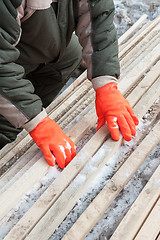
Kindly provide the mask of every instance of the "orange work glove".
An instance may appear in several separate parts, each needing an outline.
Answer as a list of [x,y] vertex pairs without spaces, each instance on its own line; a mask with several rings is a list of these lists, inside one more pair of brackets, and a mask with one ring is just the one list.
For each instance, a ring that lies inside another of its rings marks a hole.
[[96,106],[96,110],[98,118],[98,123],[97,130],[107,122],[108,127],[111,133],[112,138],[116,141],[120,140],[119,139],[119,127],[123,136],[126,141],[130,141],[134,135],[135,137],[136,132],[136,126],[139,122],[132,109],[128,101],[128,100],[125,99],[121,93],[117,88],[117,84],[115,83],[109,83],[98,89],[96,91],[96,98],[95,102]]
[[54,166],[56,161],[60,168],[63,168],[68,165],[71,160],[75,157],[76,153],[75,146],[71,139],[67,136],[64,133],[58,124],[53,120],[52,120],[47,116],[29,133],[37,145],[41,150],[43,153],[45,158],[50,166]]

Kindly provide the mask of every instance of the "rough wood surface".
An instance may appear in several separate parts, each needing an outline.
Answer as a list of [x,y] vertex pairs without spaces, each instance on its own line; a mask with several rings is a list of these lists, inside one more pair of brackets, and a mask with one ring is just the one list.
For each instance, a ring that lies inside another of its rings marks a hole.
[[[72,239],[79,240],[83,239],[97,222],[103,214],[108,207],[116,197],[133,175],[156,145],[160,142],[160,121],[150,133],[142,142],[131,155],[121,167],[117,172],[106,185],[103,189],[92,202],[89,206],[79,218],[76,222],[66,234],[63,238],[63,240],[67,240]],[[33,238],[27,238],[30,239],[35,239]]]
[[133,40],[134,42],[129,43],[126,48],[122,49],[121,53],[121,57],[119,58],[121,58],[125,55],[127,51],[132,49],[140,40],[141,42],[141,38],[142,40],[146,34],[147,36],[148,32],[149,32],[159,23],[160,19],[160,17],[156,17],[158,18],[152,22],[149,26],[145,28],[143,32],[141,34],[137,34],[139,35]]
[[148,17],[145,13],[133,26],[128,29],[129,30],[125,32],[118,40],[119,45],[122,44],[124,43],[122,42],[124,42],[137,30],[147,18]]
[[[124,239],[122,240],[134,239],[140,228],[143,224],[144,222],[147,218],[150,212],[160,195],[160,184],[159,180],[160,172],[160,166],[159,166],[149,181],[136,200],[131,207],[126,215],[123,219],[118,227],[110,239],[111,240],[119,240]],[[152,231],[154,231],[154,226],[150,225],[149,228]],[[156,222],[157,221],[157,217],[155,217]],[[149,239],[153,239],[155,238],[151,238]],[[142,238],[145,239],[147,238]]]
[[[160,197],[159,200],[157,202],[149,215],[143,225],[135,238],[135,240],[144,240],[142,239],[149,240],[154,239],[156,238],[158,233],[159,233],[160,227]],[[158,179],[157,181],[159,181]],[[159,175],[160,177],[160,174]]]

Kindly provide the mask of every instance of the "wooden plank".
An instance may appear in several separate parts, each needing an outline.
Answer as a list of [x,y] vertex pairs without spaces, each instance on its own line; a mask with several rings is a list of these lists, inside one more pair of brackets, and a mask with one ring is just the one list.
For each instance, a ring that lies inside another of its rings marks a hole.
[[139,37],[139,33],[140,35],[144,30],[144,29],[148,27],[152,22],[149,22],[148,21],[144,22],[139,28],[138,31],[137,31],[132,35],[131,36],[128,40],[119,46],[119,51],[123,51],[121,50],[123,49],[128,45],[126,44],[130,44],[133,40],[134,42],[135,37],[136,39],[138,35]]
[[17,162],[11,167],[1,176],[0,181],[0,193],[1,193],[6,190],[9,185],[11,185],[11,179],[14,178],[14,182],[20,176],[19,173],[21,173],[21,175],[28,169],[32,166],[29,164],[33,164],[31,160],[38,152],[40,152],[39,148],[35,145],[33,145],[25,154],[20,157],[18,162]]
[[[139,230],[139,229],[143,224],[160,195],[160,183],[159,179],[160,173],[160,165],[144,188],[123,219],[114,233],[110,239],[111,240],[119,240],[124,239],[122,240],[134,239]],[[152,225],[148,228],[153,229],[155,229],[151,227]],[[157,217],[156,220],[157,222]],[[147,238],[142,238],[145,239]],[[149,238],[152,239],[154,238]]]
[[[154,239],[156,238],[158,233],[159,233],[160,227],[160,197],[159,199],[149,215],[145,222],[141,228],[139,232],[135,238],[135,240],[149,240]],[[160,182],[159,180],[156,181],[158,181]],[[160,174],[159,175],[160,177]]]
[[61,117],[58,122],[58,123],[61,127],[63,130],[64,132],[64,129],[71,121],[75,119],[76,116],[80,114],[83,110],[94,102],[95,98],[95,92],[93,88],[90,89],[88,93],[74,104],[74,106],[72,106],[72,108],[68,110],[66,114]]
[[141,16],[139,20],[138,18],[138,21],[124,33],[118,40],[119,45],[120,45],[125,41],[133,34],[134,34],[134,33],[142,24],[147,18],[148,16],[145,14]]
[[148,71],[155,62],[157,62],[160,56],[160,44],[158,44],[157,47],[156,47],[148,54],[134,67],[123,79],[123,85],[122,82],[120,87],[119,85],[119,89],[121,90],[125,88],[127,92],[129,90],[130,86],[132,86],[138,81],[140,77],[143,77],[144,73]]
[[[93,108],[88,112],[89,113],[85,115],[82,120],[79,121],[76,125],[76,126],[71,129],[68,135],[71,139],[72,136],[72,139],[75,143],[75,139],[77,142],[83,137],[81,136],[85,135],[90,128],[96,125],[97,120],[97,116],[96,113],[95,108]],[[81,129],[81,135],[80,133],[78,137],[78,135],[79,129]],[[86,127],[87,125],[87,129]]]
[[[121,45],[120,44],[119,51],[120,51],[126,47],[127,45],[128,44],[129,44],[135,40],[133,39],[136,39],[139,35],[143,33],[144,30],[145,32],[146,28],[147,28],[152,24],[154,20],[153,21],[149,21],[148,23],[148,21],[145,23],[144,24],[140,29],[127,40],[127,42],[126,42]],[[150,32],[149,30],[148,34]],[[154,28],[156,25],[153,27]],[[151,30],[152,32],[152,29]]]
[[134,90],[134,91],[131,92],[127,99],[128,99],[128,101],[132,103],[134,106],[137,102],[137,101],[135,97],[135,96],[139,96],[141,97],[149,88],[160,75],[160,70],[159,72],[160,66],[160,61],[158,61],[151,69],[150,71],[143,79]]
[[121,54],[120,59],[129,51],[139,42],[155,27],[160,21],[160,17],[158,17],[153,21],[152,22],[149,26],[145,28],[143,32],[138,35],[133,41],[128,44],[127,44],[126,48],[125,48],[121,50]]
[[[86,235],[87,235],[97,222],[102,216],[106,210],[121,191],[144,161],[145,159],[159,142],[160,140],[160,123],[159,121],[149,134],[141,143],[121,167],[109,181],[102,190],[96,197],[71,228],[61,240],[71,240],[69,239],[79,240],[84,239]],[[29,235],[28,239],[34,239],[36,231],[33,231],[33,234]],[[50,229],[45,229],[48,231]]]
[[[21,151],[22,151],[25,145],[25,147],[30,144],[32,140],[29,134],[24,131],[22,135],[23,136],[25,137],[23,138],[17,142],[12,145],[11,150],[10,147],[4,156],[3,154],[3,156],[0,160],[0,168],[1,170],[8,161],[9,161],[17,154]],[[9,147],[9,145],[7,144],[8,146],[6,147]],[[3,149],[2,150],[3,152]]]
[[5,155],[9,153],[9,151],[11,151],[16,145],[18,143],[23,139],[21,138],[24,138],[27,134],[26,130],[24,130],[20,133],[19,133],[16,139],[16,140],[11,143],[4,146],[0,151],[0,159],[2,159]]
[[[82,118],[86,117],[88,115],[89,117],[88,113],[93,109],[95,109],[95,101],[94,101],[90,104],[76,116],[75,117],[73,120],[68,123],[68,124],[63,130],[65,133],[69,131],[71,131],[71,130],[78,122],[82,120]],[[96,121],[97,117],[97,115],[95,118]],[[96,125],[92,126],[95,127],[96,127]]]
[[152,30],[148,35],[143,38],[141,42],[140,42],[120,61],[121,73],[121,77],[122,77],[126,74],[133,69],[134,66],[138,63],[149,53],[159,44],[160,34],[160,22],[157,27]]
[[140,100],[136,105],[134,108],[134,110],[135,114],[139,117],[145,114],[146,110],[144,109],[148,108],[149,109],[151,107],[150,102],[151,100],[152,103],[156,101],[160,95],[160,76],[152,86]]
[[[46,173],[49,169],[49,165],[46,164],[46,161],[42,155],[41,151],[40,153],[36,154],[34,158],[32,160],[33,163],[31,168],[22,175],[24,176],[21,177],[8,188],[7,191],[3,192],[0,196],[0,203],[3,208],[1,208],[0,215],[0,219],[2,219],[5,215],[20,199],[25,193],[26,191],[30,189],[30,186],[32,186],[42,178]],[[39,164],[39,159],[41,160],[41,164]],[[38,174],[35,174],[36,171],[38,171]],[[10,201],[8,200],[11,199]],[[41,154],[41,158],[40,156]]]

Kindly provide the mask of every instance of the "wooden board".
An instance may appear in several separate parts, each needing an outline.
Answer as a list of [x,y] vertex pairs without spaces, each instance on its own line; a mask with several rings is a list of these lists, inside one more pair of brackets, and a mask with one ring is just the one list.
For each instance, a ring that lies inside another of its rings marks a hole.
[[[147,240],[154,239],[156,238],[158,233],[159,233],[160,227],[160,196],[159,199],[156,203],[154,207],[144,223],[140,230],[135,238],[135,240],[141,240],[145,239]],[[156,180],[159,181],[159,180],[160,179]],[[160,177],[160,172],[159,175]]]
[[[123,219],[114,233],[110,239],[111,240],[119,240],[123,239],[126,240],[130,239],[134,239],[150,213],[160,195],[159,177],[160,175],[160,167],[158,167],[158,168],[149,181],[134,203],[131,207],[126,215]],[[154,232],[154,226],[150,225],[153,227],[147,227],[152,231],[157,234],[157,231]],[[157,216],[158,218],[160,214],[158,214],[155,218],[156,221],[158,222]],[[153,238],[149,237],[151,238],[149,239],[155,239]],[[148,231],[145,232],[148,233]],[[160,230],[160,225],[159,228]],[[156,231],[156,226],[155,229]],[[142,238],[145,239],[147,238]]]

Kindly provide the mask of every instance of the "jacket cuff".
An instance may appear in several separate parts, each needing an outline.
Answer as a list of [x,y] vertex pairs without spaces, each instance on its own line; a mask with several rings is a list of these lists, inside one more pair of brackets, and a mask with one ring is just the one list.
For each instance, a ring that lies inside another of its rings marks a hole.
[[38,115],[28,122],[22,126],[27,132],[31,132],[44,118],[48,116],[45,109],[43,109],[43,111],[38,114]]
[[108,83],[114,82],[117,83],[117,79],[116,78],[112,76],[106,75],[107,76],[102,76],[94,78],[91,80],[94,90],[96,90],[101,87],[102,87]]

